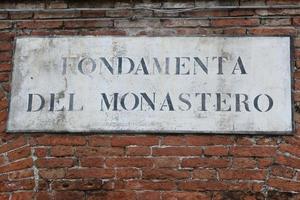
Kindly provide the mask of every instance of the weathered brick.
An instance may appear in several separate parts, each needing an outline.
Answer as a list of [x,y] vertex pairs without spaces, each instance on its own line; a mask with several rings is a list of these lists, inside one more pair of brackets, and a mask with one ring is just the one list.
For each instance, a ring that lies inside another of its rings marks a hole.
[[74,164],[74,160],[71,158],[38,158],[35,162],[37,166],[37,167],[42,168],[53,168],[68,167],[72,167]]
[[233,144],[233,138],[229,136],[187,136],[186,139],[187,145],[199,146],[200,145],[228,145]]
[[114,177],[114,170],[112,169],[94,168],[84,168],[80,169],[68,169],[66,174],[66,178],[73,178],[71,179],[80,178],[109,178]]
[[62,11],[43,11],[35,12],[34,14],[34,18],[37,19],[49,19],[62,18],[66,19],[71,18],[75,18],[81,16],[80,11],[71,11],[66,10]]
[[155,157],[157,158],[153,158],[153,160],[155,168],[175,168],[179,167],[180,163],[180,159],[177,157]]
[[292,35],[292,36],[297,34],[297,30],[296,29],[291,27],[281,28],[269,28],[259,27],[257,28],[252,28],[248,30],[248,33],[251,35],[257,35],[268,36],[272,35],[273,36]]
[[209,26],[209,22],[208,20],[200,19],[202,20],[196,19],[182,19],[178,18],[180,19],[166,19],[162,21],[162,26],[170,28],[175,27],[205,27]]
[[276,153],[276,149],[275,147],[265,146],[252,146],[246,147],[248,146],[238,146],[230,148],[230,150],[229,154],[235,156],[240,156],[247,157],[245,156],[252,157],[252,156],[259,157],[271,157],[275,155]]
[[9,178],[12,179],[21,179],[31,177],[35,176],[34,175],[34,173],[32,169],[27,169],[23,170],[16,171],[9,173]]
[[87,200],[97,200],[101,199],[106,200],[118,200],[122,199],[131,200],[136,200],[136,197],[135,192],[126,190],[128,191],[107,191],[97,192],[89,193],[87,196]]
[[45,136],[38,137],[34,139],[34,144],[43,145],[55,146],[56,145],[70,145],[74,146],[81,145],[85,145],[86,143],[86,141],[84,137],[82,136],[72,136],[68,135],[67,137],[62,135],[61,136],[55,135],[54,136],[48,135],[43,135]]
[[60,179],[65,177],[65,170],[63,169],[40,169],[39,172],[39,176],[40,174],[41,178],[46,179]]
[[124,148],[118,147],[77,147],[76,150],[76,155],[80,157],[87,157],[104,156],[120,156],[124,155]]
[[32,158],[28,158],[26,159],[10,163],[6,165],[1,166],[0,169],[0,173],[2,173],[14,171],[18,170],[25,169],[29,168],[33,166],[33,162]]
[[210,158],[186,158],[188,159],[183,159],[181,165],[183,167],[198,167],[215,168],[225,168],[229,166],[230,162],[228,159],[224,159]]
[[89,18],[104,17],[106,13],[106,11],[105,10],[82,10],[81,13],[81,17],[85,18]]
[[64,21],[64,27],[67,28],[73,28],[71,29],[78,28],[97,28],[108,27],[112,27],[113,25],[113,21],[111,20],[106,20],[100,19],[102,20],[80,20]]
[[78,191],[57,191],[56,193],[55,191],[54,198],[56,200],[75,200],[73,199],[80,200],[84,200],[85,198],[84,192]]
[[91,136],[88,138],[88,142],[89,146],[111,146],[111,137],[105,136]]
[[139,170],[135,168],[118,168],[116,171],[116,178],[119,179],[128,179],[139,178],[141,175]]
[[295,168],[299,168],[300,164],[300,159],[289,157],[280,155],[276,157],[276,161],[274,161],[278,164],[287,166]]
[[21,19],[29,19],[33,17],[33,12],[29,11],[12,11],[10,12],[9,13],[10,19],[16,20]]
[[228,147],[220,146],[208,146],[210,147],[205,147],[204,150],[204,155],[215,156],[213,155],[218,156],[223,156],[228,155],[228,151],[229,151]]
[[165,169],[146,169],[142,172],[144,180],[145,179],[171,179],[176,180],[181,179],[185,179],[189,178],[190,174],[188,171],[181,170]]
[[68,181],[70,180],[66,180],[60,181],[62,180],[57,180],[52,182],[51,187],[52,189],[57,191],[68,190],[76,190],[83,191],[88,190],[86,191],[98,190],[102,189],[102,181],[100,180],[78,180],[72,181],[74,180]]
[[158,191],[140,191],[142,192],[138,192],[137,195],[137,200],[147,200],[162,199],[160,198],[161,194],[159,191]]
[[34,193],[32,192],[16,192],[12,194],[11,199],[12,200],[32,200],[33,198]]
[[248,170],[244,169],[238,170],[230,170],[227,169],[223,170],[219,170],[219,175],[221,179],[231,180],[232,179],[252,180],[261,180],[265,179],[266,175],[266,171],[262,170]]
[[132,147],[130,146],[126,148],[126,155],[131,156],[146,156],[151,154],[151,150],[150,147],[146,147],[142,146]]
[[104,158],[100,157],[84,157],[80,158],[80,165],[83,167],[103,167],[104,163]]
[[147,146],[149,146],[158,145],[159,141],[159,138],[155,136],[125,136],[123,137],[113,137],[111,143],[112,146],[120,146],[120,147],[132,145]]
[[127,189],[134,190],[172,190],[176,189],[176,183],[172,181],[155,181],[155,182],[143,180],[133,180],[126,182],[125,188]]
[[17,27],[17,28],[22,29],[48,29],[61,28],[63,26],[63,22],[61,21],[48,21],[42,20],[44,21],[20,21],[16,23]]
[[292,178],[294,174],[294,171],[290,168],[289,168],[282,166],[274,166],[271,171],[272,175],[282,177],[288,178]]
[[141,158],[131,157],[129,158],[110,158],[105,161],[106,165],[106,166],[111,167],[152,167],[153,165],[153,160],[149,158]]
[[173,192],[164,192],[162,195],[162,199],[165,200],[173,200],[177,199],[184,200],[210,200],[211,198],[209,193],[199,192],[181,192],[177,191],[175,192],[171,191]]
[[195,179],[217,179],[217,172],[215,170],[207,169],[196,169],[194,170],[193,170],[192,174],[192,178]]
[[242,168],[242,169],[246,168],[250,168],[252,169],[256,167],[256,160],[252,158],[233,158],[233,163],[232,167],[235,168]]
[[31,154],[31,148],[28,146],[24,147],[23,147],[19,149],[12,151],[10,151],[7,155],[10,161],[19,160],[17,159],[25,158],[29,157]]
[[214,19],[211,21],[211,25],[214,27],[226,27],[231,26],[229,27],[236,26],[256,26],[260,23],[258,19],[254,19],[248,18],[249,19],[241,18],[239,19],[235,18],[233,19]]
[[155,156],[198,156],[202,154],[202,152],[200,148],[198,147],[154,147],[152,150],[152,155]]
[[295,191],[299,192],[300,190],[300,182],[296,182],[282,179],[276,178],[271,178],[268,180],[268,184],[272,187],[285,191]]
[[56,157],[68,156],[72,156],[74,153],[73,147],[69,146],[54,146],[53,148],[52,146],[50,153],[51,151],[50,155]]

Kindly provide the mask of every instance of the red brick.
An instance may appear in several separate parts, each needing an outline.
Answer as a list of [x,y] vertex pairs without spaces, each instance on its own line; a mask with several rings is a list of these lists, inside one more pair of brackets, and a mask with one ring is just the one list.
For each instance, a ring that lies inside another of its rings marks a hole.
[[180,159],[177,157],[156,157],[158,158],[153,158],[153,160],[155,168],[175,168],[179,167],[180,163]]
[[91,18],[100,17],[104,17],[106,12],[105,10],[82,10],[81,12],[81,16],[84,18]]
[[248,18],[250,19],[242,18],[234,18],[230,19],[213,19],[211,22],[211,26],[216,27],[224,27],[241,26],[255,26],[259,25],[259,19],[254,19]]
[[230,161],[226,159],[207,158],[186,158],[188,159],[183,159],[182,162],[181,166],[184,167],[199,167],[216,168],[224,168],[229,166],[230,165]]
[[73,178],[71,179],[78,178],[109,178],[114,177],[114,170],[110,169],[96,168],[81,168],[77,169],[68,169],[66,174],[66,178]]
[[39,176],[40,174],[41,178],[46,179],[60,179],[65,177],[65,170],[63,169],[40,169],[39,172]]
[[83,167],[103,167],[104,163],[104,158],[100,157],[82,157],[84,158],[80,158],[80,165]]
[[28,146],[24,147],[23,147],[19,149],[9,152],[8,155],[7,155],[10,161],[19,160],[17,159],[25,158],[29,157],[31,154],[31,148]]
[[3,156],[5,155],[0,155],[0,166],[6,163],[7,162],[5,157]]
[[13,171],[29,168],[33,166],[33,162],[32,158],[28,158],[23,160],[22,160],[11,163],[0,167],[0,173],[10,172]]
[[8,107],[8,102],[7,98],[4,98],[0,100],[0,110],[7,109]]
[[108,158],[106,161],[106,166],[111,167],[152,167],[153,165],[153,160],[149,158],[140,158],[133,157],[129,158]]
[[258,138],[256,142],[258,146],[259,145],[276,145],[277,141],[277,138],[274,138],[264,137],[262,138]]
[[255,144],[255,140],[253,138],[245,137],[241,136],[243,137],[238,137],[235,143],[238,145],[254,145]]
[[5,182],[0,182],[0,192],[8,192],[13,191],[28,190],[32,190],[34,188],[35,184],[33,179],[23,179],[25,180],[11,181],[10,180],[9,184]]
[[60,1],[62,2],[59,1],[57,2],[49,2],[48,8],[53,9],[61,9],[68,8],[68,6],[67,2]]
[[152,155],[155,156],[198,156],[202,154],[201,148],[199,147],[156,147],[152,148]]
[[228,147],[220,146],[208,146],[210,147],[205,147],[204,150],[204,155],[215,156],[213,155],[218,156],[223,156],[228,155]]
[[11,63],[0,63],[0,72],[4,72],[11,71]]
[[147,156],[151,154],[151,150],[150,147],[146,147],[142,146],[132,147],[130,146],[126,148],[126,155],[131,156]]
[[286,153],[286,152],[298,157],[300,157],[300,150],[299,146],[285,144],[282,144],[279,146],[279,150],[282,152]]
[[12,194],[11,199],[12,200],[32,200],[33,198],[33,192],[16,192]]
[[164,137],[162,141],[162,145],[180,146],[185,145],[186,145],[185,137],[179,136],[167,136],[165,137]]
[[163,192],[162,197],[163,200],[210,200],[211,198],[209,193],[199,192],[180,192],[174,191],[176,192],[171,191],[173,192]]
[[[6,52],[0,52],[0,61],[3,62],[10,62],[12,58],[12,54],[10,52],[4,51]],[[10,74],[5,73],[1,73],[0,76],[1,74],[0,79],[2,81],[7,81],[9,80],[9,76],[8,75]]]
[[138,178],[142,175],[140,175],[140,171],[138,169],[134,168],[118,168],[116,171],[116,178],[119,179],[127,179]]
[[217,17],[228,16],[229,14],[230,13],[226,10],[200,10],[202,11],[198,10],[194,10],[196,11],[189,11],[181,13],[181,16],[186,17],[210,17],[212,16]]
[[74,199],[79,200],[84,200],[85,198],[84,192],[78,191],[58,191],[60,192],[55,192],[54,197],[55,200],[76,200]]
[[178,188],[181,190],[194,191],[198,191],[217,190],[215,191],[222,190],[227,190],[231,191],[238,190],[238,191],[245,190],[251,190],[252,188],[252,184],[250,183],[231,183],[233,182],[228,183],[215,181],[187,181],[185,182],[181,182],[178,184]]
[[113,27],[113,21],[111,20],[106,20],[100,19],[102,20],[80,20],[64,21],[64,27],[67,28],[94,28],[109,27]]
[[88,138],[88,142],[89,146],[111,146],[111,137],[105,136],[91,136]]
[[256,160],[252,158],[233,158],[233,166],[231,167],[236,168],[242,168],[242,169],[246,168],[250,168],[252,169],[256,167]]
[[116,147],[77,147],[76,150],[76,155],[80,157],[93,157],[100,156],[98,157],[105,156],[120,156],[124,155],[124,148]]
[[38,191],[40,192],[35,192],[36,196],[36,200],[52,200],[52,198],[51,193],[49,193],[46,191]]
[[272,158],[259,158],[258,160],[257,158],[258,168],[265,168],[270,166],[273,165],[274,161],[274,159]]
[[34,175],[33,170],[31,169],[27,169],[23,170],[17,171],[10,173],[9,174],[9,178],[12,179],[21,179],[31,177],[35,176]]
[[72,167],[74,164],[74,160],[71,158],[38,158],[35,162],[37,166],[37,167],[42,168],[53,168],[68,167]]
[[9,200],[10,196],[9,194],[0,194],[0,200]]
[[120,199],[129,200],[136,200],[136,196],[134,192],[132,191],[104,191],[100,192],[96,192],[90,193],[87,195],[87,200],[122,200]]
[[228,28],[224,30],[224,34],[227,35],[231,35],[235,36],[240,35],[246,35],[246,28]]
[[66,156],[72,156],[74,154],[73,147],[69,146],[55,146],[51,148],[51,156],[57,157]]
[[40,147],[34,149],[35,155],[37,157],[46,157],[47,155],[48,148]]
[[230,11],[229,15],[232,16],[253,16],[255,14],[253,10],[249,10],[245,9],[241,10],[243,9],[236,9],[238,10],[234,10]]
[[220,178],[223,179],[229,180],[233,179],[250,180],[261,180],[265,179],[266,175],[266,171],[262,170],[248,170],[244,169],[236,170],[231,170],[225,169],[227,170],[220,170],[219,173]]
[[50,29],[61,28],[63,26],[63,22],[61,21],[48,21],[42,20],[44,21],[21,21],[17,22],[17,28],[22,29]]
[[217,172],[215,170],[207,169],[196,169],[194,170],[193,170],[192,174],[192,178],[195,179],[211,179],[209,180],[217,179]]
[[272,175],[277,176],[288,178],[292,178],[294,174],[294,171],[290,168],[289,168],[282,166],[274,166],[271,171]]
[[153,136],[124,136],[122,137],[113,137],[111,143],[112,146],[120,146],[120,147],[132,145],[147,146],[149,146],[158,145],[159,141],[159,137]]
[[265,25],[268,26],[284,26],[291,25],[291,19],[287,18],[283,18],[281,19],[275,18],[277,19],[265,19],[261,22]]
[[286,180],[281,179],[277,178],[270,178],[268,181],[268,185],[277,189],[279,189],[285,191],[294,191],[299,192],[300,190],[300,182],[297,182]]
[[34,14],[34,18],[39,19],[57,19],[62,18],[66,19],[71,18],[75,18],[80,16],[80,11],[77,11],[66,10],[62,11],[43,11],[35,12]]
[[86,190],[89,191],[94,190],[98,190],[102,189],[102,181],[100,180],[57,180],[52,182],[51,187],[52,189],[57,191],[62,190],[78,190],[82,191]]
[[172,190],[176,189],[176,183],[172,181],[155,181],[155,182],[143,180],[134,180],[126,182],[125,188],[127,189],[134,190]]
[[12,50],[12,43],[8,41],[2,41],[4,42],[0,42],[0,51]]
[[18,20],[19,19],[29,19],[33,17],[33,12],[29,11],[18,11],[14,12],[16,11],[11,11],[10,13],[9,11],[10,19]]
[[237,146],[231,148],[229,154],[235,156],[251,157],[255,156],[256,157],[271,157],[276,155],[276,149],[275,147],[265,146],[248,146],[250,147],[244,146]]
[[171,180],[186,179],[190,177],[190,173],[187,171],[180,170],[168,169],[147,169],[143,170],[143,178],[146,179],[167,179]]
[[297,30],[294,28],[288,28],[290,27],[284,28],[268,28],[260,27],[258,28],[253,28],[248,30],[248,32],[250,35],[254,35],[271,36],[275,36],[290,35],[292,36],[297,34]]
[[196,146],[203,145],[226,145],[233,144],[233,138],[229,136],[187,136],[186,139],[187,145],[192,145]]
[[209,26],[209,20],[201,19],[183,19],[177,18],[179,19],[164,19],[162,25],[164,27],[170,28],[181,27],[205,27]]
[[72,145],[70,146],[85,145],[86,143],[86,141],[84,137],[82,136],[72,136],[68,135],[67,137],[62,135],[61,136],[53,135],[54,136],[49,135],[45,135],[40,137],[35,138],[34,143],[40,145],[54,146],[59,145]]
[[141,191],[143,192],[138,192],[137,195],[137,200],[154,200],[158,199],[156,200],[160,199],[161,194],[160,192],[152,191]]
[[289,157],[280,155],[276,157],[276,161],[274,161],[278,164],[287,166],[295,168],[299,168],[300,164],[300,159]]

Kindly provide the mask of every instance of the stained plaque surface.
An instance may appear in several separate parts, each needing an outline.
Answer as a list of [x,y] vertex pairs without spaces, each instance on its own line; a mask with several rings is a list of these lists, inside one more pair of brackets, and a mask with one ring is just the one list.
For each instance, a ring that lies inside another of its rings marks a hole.
[[201,133],[259,133],[272,134],[276,133],[287,134],[292,132],[291,86],[290,37],[75,37],[71,37],[23,37],[17,39],[15,48],[11,95],[9,112],[8,131],[89,132],[117,131],[128,132],[173,132],[186,133],[190,132]]

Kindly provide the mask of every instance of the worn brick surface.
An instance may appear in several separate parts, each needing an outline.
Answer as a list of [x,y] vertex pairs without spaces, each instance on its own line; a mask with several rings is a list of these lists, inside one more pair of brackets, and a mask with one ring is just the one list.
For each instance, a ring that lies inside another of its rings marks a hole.
[[[34,199],[39,200],[63,199],[90,200],[102,199],[107,200],[176,200],[225,200],[230,199],[255,200],[295,200],[300,199],[300,116],[299,112],[300,96],[300,38],[299,34],[300,18],[299,0],[239,0],[153,1],[149,0],[145,1],[94,1],[90,0],[80,1],[71,0],[39,1],[5,1],[0,1],[0,200]],[[9,134],[5,132],[8,109],[11,74],[13,61],[15,38],[21,36],[53,36],[56,35],[161,36],[290,36],[293,43],[294,86],[295,120],[296,130],[293,136],[259,136],[164,134],[109,134],[105,133],[77,134],[59,133]]]

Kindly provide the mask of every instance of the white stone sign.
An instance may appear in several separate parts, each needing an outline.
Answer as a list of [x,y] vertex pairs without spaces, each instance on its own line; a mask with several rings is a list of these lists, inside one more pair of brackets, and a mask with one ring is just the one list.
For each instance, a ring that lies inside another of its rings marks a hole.
[[290,134],[293,130],[291,91],[290,37],[100,37],[76,37],[69,37],[22,37],[17,39],[14,57],[11,97],[7,130],[13,132],[21,131],[78,132],[103,132],[108,131],[137,132],[206,133],[241,133]]

